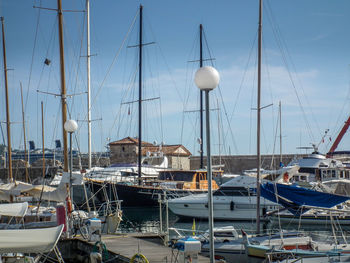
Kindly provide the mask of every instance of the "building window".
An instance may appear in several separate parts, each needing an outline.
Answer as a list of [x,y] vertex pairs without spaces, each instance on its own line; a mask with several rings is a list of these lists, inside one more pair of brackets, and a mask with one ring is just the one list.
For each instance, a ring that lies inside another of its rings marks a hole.
[[125,152],[125,148],[126,147],[122,146],[122,151]]

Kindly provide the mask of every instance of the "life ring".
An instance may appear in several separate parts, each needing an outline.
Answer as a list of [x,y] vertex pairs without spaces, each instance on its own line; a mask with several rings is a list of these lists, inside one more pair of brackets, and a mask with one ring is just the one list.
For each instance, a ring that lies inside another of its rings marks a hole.
[[136,253],[130,260],[130,263],[149,263],[149,262],[145,256],[144,255],[140,253]]

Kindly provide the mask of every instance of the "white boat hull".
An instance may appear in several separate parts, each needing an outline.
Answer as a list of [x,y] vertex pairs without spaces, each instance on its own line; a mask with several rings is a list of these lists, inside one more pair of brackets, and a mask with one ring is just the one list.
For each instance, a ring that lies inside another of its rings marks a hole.
[[18,229],[4,230],[0,230],[0,254],[3,253],[45,253],[49,252],[54,248],[58,241],[63,230],[63,225],[48,228],[26,229]]
[[[219,220],[252,220],[256,219],[256,196],[246,197],[235,197],[234,199],[225,197],[217,197],[213,196],[214,212],[214,219]],[[207,194],[201,195],[191,196],[191,198],[187,198],[187,197],[175,199],[169,201],[169,208],[172,212],[181,217],[198,218],[208,218]],[[277,205],[261,197],[261,217],[268,212],[277,209]]]

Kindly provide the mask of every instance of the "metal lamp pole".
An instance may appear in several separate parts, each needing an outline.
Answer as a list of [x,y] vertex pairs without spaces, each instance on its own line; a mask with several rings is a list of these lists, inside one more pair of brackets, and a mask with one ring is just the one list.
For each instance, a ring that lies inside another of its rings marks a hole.
[[67,120],[64,125],[64,129],[69,133],[70,139],[70,170],[69,189],[69,194],[71,201],[73,200],[73,196],[72,179],[73,159],[72,146],[72,134],[78,129],[78,125],[76,121],[74,120]]
[[218,85],[220,78],[219,74],[215,68],[209,66],[205,66],[198,69],[195,75],[195,83],[200,90],[205,91],[205,101],[206,123],[206,133],[207,155],[207,166],[208,188],[208,194],[209,224],[209,232],[210,254],[210,262],[213,263],[215,262],[214,241],[213,229],[214,225],[213,213],[213,209],[212,180],[211,157],[210,146],[210,133],[209,110],[209,91],[213,90]]

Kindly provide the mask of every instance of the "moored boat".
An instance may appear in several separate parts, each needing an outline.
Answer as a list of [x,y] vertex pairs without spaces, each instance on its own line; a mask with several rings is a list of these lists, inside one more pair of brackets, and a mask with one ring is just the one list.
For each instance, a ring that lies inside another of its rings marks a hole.
[[[208,188],[207,174],[206,170],[190,170],[186,171],[180,170],[167,170],[165,171],[160,171],[158,179],[143,179],[142,184],[138,184],[137,182],[113,182],[101,180],[89,180],[92,188],[92,192],[96,193],[97,198],[102,202],[103,202],[107,195],[113,201],[115,193],[119,199],[123,201],[123,206],[154,206],[159,204],[159,199],[164,200],[165,196],[168,199],[186,196],[196,194],[206,193]],[[216,182],[212,180],[213,189],[218,189]],[[215,173],[219,176],[220,176],[220,173]]]

